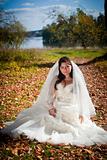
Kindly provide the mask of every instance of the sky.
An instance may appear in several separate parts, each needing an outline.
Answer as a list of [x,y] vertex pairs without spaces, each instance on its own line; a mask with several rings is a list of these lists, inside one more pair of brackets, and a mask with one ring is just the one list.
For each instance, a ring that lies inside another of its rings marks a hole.
[[10,11],[14,12],[14,14],[17,20],[18,20],[26,27],[27,31],[39,30],[41,29],[48,24],[50,24],[56,20],[58,14],[63,14],[66,16],[68,16],[75,13],[76,12],[76,8],[80,8],[81,9],[88,14],[90,14],[96,17],[100,14],[98,13],[104,13],[104,0],[0,0],[0,6],[6,10],[6,11]]

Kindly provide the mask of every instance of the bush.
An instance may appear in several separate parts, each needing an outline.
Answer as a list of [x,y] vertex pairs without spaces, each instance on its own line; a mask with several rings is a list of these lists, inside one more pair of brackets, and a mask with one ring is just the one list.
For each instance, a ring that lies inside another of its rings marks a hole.
[[0,53],[0,61],[7,61],[9,62],[14,61],[18,61],[16,62],[20,61],[19,62],[29,61],[33,59],[34,59],[34,54],[29,52],[25,50],[17,50],[13,49],[9,49],[7,50],[2,50]]

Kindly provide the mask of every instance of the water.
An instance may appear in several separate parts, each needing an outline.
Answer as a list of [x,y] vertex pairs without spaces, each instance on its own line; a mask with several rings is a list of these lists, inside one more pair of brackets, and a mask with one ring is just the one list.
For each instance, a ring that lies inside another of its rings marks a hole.
[[23,43],[20,48],[26,49],[29,48],[43,48],[44,46],[43,45],[43,41],[42,37],[30,37],[32,38],[27,38]]

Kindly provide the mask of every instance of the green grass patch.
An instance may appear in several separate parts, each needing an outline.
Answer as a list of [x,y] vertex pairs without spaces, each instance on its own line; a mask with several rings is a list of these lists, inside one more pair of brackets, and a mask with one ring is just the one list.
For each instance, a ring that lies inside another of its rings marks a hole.
[[51,54],[55,56],[55,57],[58,56],[66,56],[73,57],[74,59],[74,57],[89,58],[94,58],[102,55],[107,52],[107,50],[105,49],[101,49],[97,50],[93,49],[94,50],[90,49],[85,49],[87,50],[79,49],[74,49],[76,50],[70,49],[56,49],[55,51],[55,49],[51,51]]
[[10,50],[4,50],[0,51],[0,61],[7,62],[15,61],[16,62],[21,65],[24,64],[28,65],[28,66],[33,63],[37,63],[38,64],[46,62],[53,62],[57,60],[59,58],[63,56],[67,56],[71,58],[78,58],[76,57],[83,58],[93,58],[101,56],[105,53],[107,53],[107,49],[76,49],[58,48],[54,48],[52,49],[28,49]]

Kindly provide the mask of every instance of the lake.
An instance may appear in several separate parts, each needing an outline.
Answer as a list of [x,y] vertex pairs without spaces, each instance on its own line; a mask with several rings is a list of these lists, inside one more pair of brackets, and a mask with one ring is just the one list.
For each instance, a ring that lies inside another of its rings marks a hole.
[[23,43],[20,48],[26,49],[31,48],[43,48],[44,46],[43,45],[43,41],[42,37],[29,37],[31,38],[27,38]]

